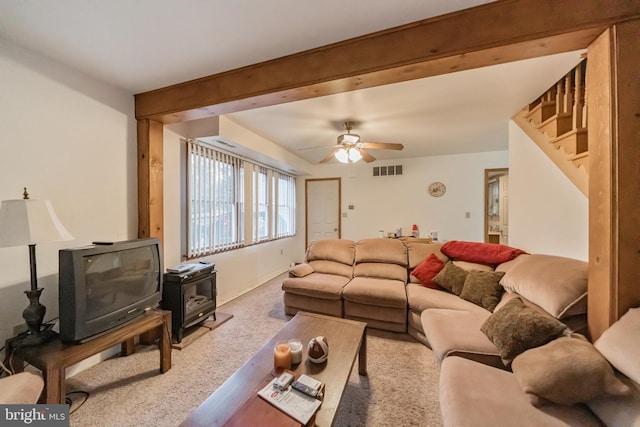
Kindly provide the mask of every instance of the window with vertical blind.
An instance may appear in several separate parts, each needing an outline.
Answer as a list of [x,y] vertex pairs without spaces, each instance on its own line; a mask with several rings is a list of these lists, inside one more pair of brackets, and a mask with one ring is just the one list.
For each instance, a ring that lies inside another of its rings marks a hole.
[[[295,205],[296,181],[294,177],[277,170],[215,149],[201,142],[189,140],[187,160],[187,199],[188,230],[187,237],[188,257],[193,258],[263,242],[295,235]],[[245,207],[249,207],[250,211],[245,212]]]

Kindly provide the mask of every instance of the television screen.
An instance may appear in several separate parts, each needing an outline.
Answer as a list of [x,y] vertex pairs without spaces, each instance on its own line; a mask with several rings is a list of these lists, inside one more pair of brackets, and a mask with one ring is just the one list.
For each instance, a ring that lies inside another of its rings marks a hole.
[[86,283],[86,290],[87,322],[100,317],[119,307],[125,307],[154,294],[158,288],[157,282],[160,268],[151,247],[147,246],[139,248],[86,256],[84,260]]

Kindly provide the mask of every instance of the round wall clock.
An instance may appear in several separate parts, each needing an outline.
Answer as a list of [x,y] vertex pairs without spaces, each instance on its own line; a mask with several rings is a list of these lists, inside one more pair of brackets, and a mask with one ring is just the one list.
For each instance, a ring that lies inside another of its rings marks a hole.
[[441,182],[434,182],[430,184],[428,188],[428,192],[431,196],[435,197],[439,197],[445,194],[446,190],[446,186]]

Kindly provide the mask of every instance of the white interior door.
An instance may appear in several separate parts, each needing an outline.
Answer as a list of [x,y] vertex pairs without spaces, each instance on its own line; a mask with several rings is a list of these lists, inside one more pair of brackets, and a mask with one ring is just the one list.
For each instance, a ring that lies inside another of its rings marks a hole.
[[340,178],[332,178],[330,179],[306,180],[306,243],[320,239],[325,239],[340,238],[340,187],[341,183]]

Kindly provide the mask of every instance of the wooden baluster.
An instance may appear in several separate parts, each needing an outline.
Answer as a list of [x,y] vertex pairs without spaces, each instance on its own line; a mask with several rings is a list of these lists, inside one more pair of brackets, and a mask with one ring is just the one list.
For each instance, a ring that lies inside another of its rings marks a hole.
[[583,99],[582,110],[582,116],[581,127],[587,129],[587,97],[586,90],[587,92],[586,77],[586,68],[587,58],[580,64],[582,70],[581,74],[582,78],[582,86],[583,94],[582,101]]
[[572,80],[573,70],[567,74],[564,79],[565,83],[564,85],[565,89],[565,93],[564,94],[565,98],[564,105],[564,113],[572,113],[573,105],[573,90],[574,86]]
[[575,82],[574,89],[575,91],[573,111],[573,131],[583,127],[582,125],[583,121],[583,109],[584,99],[582,98],[583,94],[583,85],[582,64],[579,64],[573,71],[575,74]]
[[563,80],[561,80],[556,83],[555,97],[556,99],[556,114],[559,115],[564,111],[564,107],[563,104],[564,100],[563,93]]

